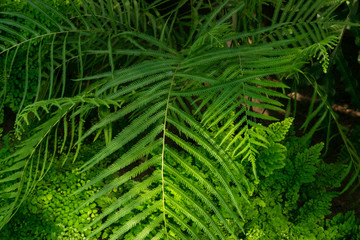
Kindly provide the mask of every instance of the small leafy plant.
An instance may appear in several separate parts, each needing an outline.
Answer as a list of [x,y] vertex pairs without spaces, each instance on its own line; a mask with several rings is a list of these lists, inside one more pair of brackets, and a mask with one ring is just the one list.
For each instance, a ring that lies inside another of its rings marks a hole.
[[[84,208],[77,210],[81,202],[89,198],[102,187],[105,183],[95,186],[89,188],[81,194],[77,195],[71,195],[75,190],[82,186],[98,173],[94,171],[83,173],[79,173],[78,167],[85,162],[81,159],[75,164],[67,164],[63,167],[61,163],[67,155],[62,155],[62,159],[54,163],[55,165],[44,178],[36,187],[36,191],[30,195],[11,222],[1,231],[0,238],[15,239],[83,239],[92,232],[91,228],[84,232],[81,231],[90,221],[97,217],[102,208],[106,206],[99,199],[99,204],[95,203],[89,204]],[[96,145],[83,146],[88,150],[88,154],[96,153]],[[104,200],[116,198],[115,191],[109,193],[107,197],[104,197]],[[101,235],[99,234],[93,239],[97,239]],[[99,166],[100,169],[105,166]],[[15,236],[14,232],[18,233]]]

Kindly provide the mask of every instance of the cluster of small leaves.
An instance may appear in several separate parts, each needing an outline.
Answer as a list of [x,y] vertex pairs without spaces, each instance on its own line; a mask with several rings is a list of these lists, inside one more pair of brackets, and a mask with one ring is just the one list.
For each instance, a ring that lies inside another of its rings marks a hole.
[[[84,184],[87,179],[84,173],[78,176],[75,172],[63,172],[55,171],[48,174],[51,179],[48,178],[40,183],[35,194],[29,197],[28,201],[19,211],[12,221],[3,229],[2,233],[3,237],[7,237],[12,240],[19,237],[22,239],[56,239],[57,235],[66,235],[68,231],[73,231],[74,235],[84,236],[90,232],[80,233],[81,228],[91,220],[98,215],[98,209],[96,204],[92,204],[74,213],[73,212],[78,206],[80,201],[90,196],[98,190],[95,186],[86,191],[81,195],[71,196],[72,191],[78,187]],[[12,235],[14,230],[17,234],[17,236]],[[75,229],[67,229],[72,227]],[[51,234],[55,232],[57,234]]]
[[[7,88],[6,96],[4,100],[4,104],[8,107],[14,112],[18,111],[22,101],[24,90],[25,92],[25,84],[23,80],[26,74],[24,70],[25,62],[25,56],[19,59],[14,63],[13,68],[13,73],[11,76],[11,80],[6,83],[7,84],[6,88]],[[37,77],[37,69],[30,69],[28,75],[29,79],[30,79],[26,97],[24,100],[24,104],[27,105],[32,103],[36,95],[37,85],[36,77]],[[5,83],[0,81],[0,88],[5,90]],[[19,57],[23,54],[25,55],[27,51],[22,52],[22,50],[19,50]]]
[[[64,155],[54,163],[55,165],[49,172],[43,180],[39,182],[33,194],[28,198],[12,220],[0,233],[0,237],[8,239],[84,239],[93,231],[93,227],[83,232],[83,228],[99,215],[103,206],[101,200],[87,205],[83,208],[77,210],[82,201],[87,199],[100,189],[102,185],[107,184],[102,181],[96,185],[92,186],[80,194],[72,195],[75,190],[83,185],[98,173],[95,171],[89,171],[85,173],[80,173],[76,166],[81,166],[84,162],[84,158],[88,157],[93,154],[99,147],[98,143],[94,145],[83,145],[86,152],[79,161],[74,164],[69,164],[62,166],[62,158],[67,157]],[[112,199],[116,199],[115,195],[118,190],[114,188],[114,191],[108,193],[107,198]],[[98,233],[95,239],[99,238],[101,235],[104,240],[109,233]],[[99,169],[103,169],[106,163],[99,164]],[[96,226],[102,225],[100,221]]]
[[[258,160],[260,168],[260,182],[256,187],[254,196],[252,200],[252,206],[248,208],[246,214],[248,220],[244,228],[248,230],[245,239],[342,239],[357,239],[349,232],[356,232],[359,226],[359,222],[354,218],[353,213],[347,213],[346,217],[340,218],[341,214],[336,217],[332,220],[325,221],[325,216],[331,213],[330,209],[332,198],[339,194],[326,189],[333,189],[340,186],[341,178],[342,174],[346,167],[345,165],[325,164],[320,158],[320,153],[323,147],[322,143],[310,147],[305,143],[304,138],[299,138],[294,136],[290,136],[276,145],[271,146],[260,153]],[[343,224],[349,229],[347,233],[341,233],[334,223],[338,221],[336,224]],[[262,162],[270,162],[267,158],[277,159],[273,165],[266,165],[260,163]],[[352,216],[353,221],[348,220]]]

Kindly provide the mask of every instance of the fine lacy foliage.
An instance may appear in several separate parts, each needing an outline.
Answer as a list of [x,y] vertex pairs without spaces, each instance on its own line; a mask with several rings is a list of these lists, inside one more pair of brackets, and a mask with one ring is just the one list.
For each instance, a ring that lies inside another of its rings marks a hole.
[[[270,174],[266,171],[260,177],[261,183],[256,186],[255,193],[251,199],[252,205],[246,205],[246,210],[247,222],[245,226],[248,230],[244,239],[340,239],[358,239],[359,222],[355,220],[354,212],[349,212],[344,215],[339,214],[331,219],[324,220],[325,216],[331,213],[330,208],[332,198],[338,195],[338,193],[327,191],[326,188],[335,188],[340,186],[341,176],[344,171],[346,166],[329,164],[325,164],[319,157],[324,145],[322,143],[314,145],[310,147],[305,143],[304,138],[299,138],[291,135],[284,141],[276,143],[284,148],[281,152],[277,146],[273,146],[263,150],[265,152],[271,152],[273,158],[281,159],[282,167],[279,167]],[[265,155],[261,154],[259,158],[259,162],[268,159],[269,154]]]
[[[26,128],[25,123],[35,122],[30,137],[21,142],[17,151],[1,161],[0,200],[0,228],[5,225],[51,166],[57,153],[68,149],[67,155],[76,150],[74,161],[81,150],[81,144],[104,132],[107,144],[81,167],[81,171],[87,171],[120,151],[124,153],[104,170],[74,193],[78,193],[106,178],[116,176],[114,180],[84,202],[80,208],[142,174],[146,176],[100,214],[88,227],[103,221],[93,235],[119,221],[124,222],[109,239],[119,239],[135,226],[142,226],[134,239],[188,239],[238,239],[243,232],[246,219],[241,204],[250,204],[249,198],[260,179],[258,175],[267,176],[284,166],[284,146],[279,144],[291,124],[291,120],[266,127],[258,122],[278,119],[253,109],[282,110],[283,106],[278,99],[286,97],[281,93],[287,86],[281,82],[266,80],[266,76],[275,75],[281,80],[284,76],[297,75],[301,68],[318,50],[307,50],[318,43],[322,46],[333,46],[333,26],[342,23],[331,21],[331,14],[339,4],[330,5],[324,0],[310,1],[276,1],[274,14],[269,27],[262,28],[260,24],[268,18],[260,10],[267,2],[244,1],[237,3],[222,1],[214,5],[201,2],[189,6],[186,1],[175,2],[157,1],[150,4],[145,1],[83,1],[80,5],[72,3],[71,8],[76,14],[71,19],[39,0],[28,0],[29,5],[39,14],[43,15],[52,23],[49,27],[20,13],[2,12],[0,22],[2,29],[0,48],[5,96],[7,82],[11,80],[13,63],[20,48],[30,49],[36,42],[38,52],[34,55],[27,54],[25,68],[28,73],[30,62],[38,65],[38,86],[34,104],[26,106],[21,102],[16,122],[17,133]],[[24,36],[15,34],[14,28],[26,32]],[[324,47],[320,47],[320,52],[327,63]],[[29,86],[29,77],[26,73],[24,84]],[[251,163],[250,174],[243,167]],[[90,119],[97,119],[90,125],[84,124]],[[111,126],[126,122],[115,129]],[[311,180],[311,173],[303,178]],[[28,90],[25,86],[24,100]],[[199,12],[208,13],[200,17]],[[128,217],[130,212],[137,213]],[[36,116],[40,121],[33,121]]]

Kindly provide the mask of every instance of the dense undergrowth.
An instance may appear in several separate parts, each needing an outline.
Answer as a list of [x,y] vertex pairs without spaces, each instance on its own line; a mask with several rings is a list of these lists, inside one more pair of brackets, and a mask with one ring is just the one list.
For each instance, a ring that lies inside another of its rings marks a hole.
[[[258,161],[258,168],[260,184],[252,186],[252,193],[249,200],[251,204],[239,199],[245,220],[243,227],[246,234],[242,234],[239,239],[315,239],[319,240],[338,239],[344,239],[355,240],[360,238],[360,220],[355,218],[354,211],[338,214],[329,218],[332,199],[340,194],[334,190],[340,187],[341,179],[346,169],[346,165],[326,164],[320,157],[324,145],[320,143],[312,146],[305,142],[303,137],[296,137],[291,126],[292,119],[288,119],[283,122],[271,125],[277,137],[267,136],[270,143],[269,149],[260,150]],[[77,170],[87,159],[95,154],[102,147],[95,144],[83,145],[84,152],[76,163],[66,163],[63,167],[60,163],[66,156],[60,158],[45,177],[37,186],[35,191],[25,202],[11,221],[5,227],[0,234],[1,239],[84,239],[92,233],[96,228],[90,228],[84,232],[80,231],[115,201],[121,194],[142,183],[134,180],[119,188],[115,188],[102,197],[78,210],[80,203],[89,198],[102,187],[110,182],[109,179],[99,182],[80,194],[72,195],[75,190],[82,186],[107,166],[108,162],[103,162],[93,170],[82,174]],[[121,227],[122,223],[133,216],[137,212],[143,211],[146,207],[142,205],[135,208],[127,217],[110,228],[97,233],[89,239],[108,239]],[[194,159],[179,152],[179,156],[183,157],[185,162],[193,162],[197,169],[193,171],[200,171],[203,166]],[[141,231],[141,227],[135,227],[125,235],[123,239],[134,239]],[[177,195],[178,200],[191,205],[191,200],[185,195]],[[189,176],[189,184],[199,187],[196,180]],[[251,166],[246,164],[243,172],[251,172]],[[182,168],[174,162],[173,168]],[[197,226],[193,231],[202,231]],[[225,190],[218,189],[220,195]],[[98,222],[95,226],[99,227],[102,222]],[[211,174],[206,178],[211,181]]]
[[[90,204],[81,210],[75,211],[82,201],[86,200],[108,182],[101,182],[78,195],[71,195],[75,190],[83,185],[98,173],[95,171],[90,171],[86,173],[79,173],[77,168],[81,166],[87,158],[96,153],[102,147],[95,144],[89,144],[83,148],[87,150],[76,163],[68,163],[63,166],[63,161],[67,156],[59,154],[59,158],[54,164],[45,177],[37,186],[35,191],[26,201],[9,224],[0,232],[0,239],[84,239],[91,232],[91,228],[83,233],[79,231],[85,227],[88,223],[98,215],[100,210],[113,202],[116,197],[116,189],[108,193],[106,197],[100,199],[95,203]],[[106,166],[107,162],[104,163],[96,169],[101,170]],[[101,235],[104,240],[109,231],[107,231]],[[7,153],[11,152],[11,148],[5,148]],[[1,157],[6,157],[4,152]],[[99,233],[96,237],[100,237]]]
[[[1,83],[0,124],[7,121],[6,111],[16,115],[13,129],[5,129],[0,146],[0,239],[199,239],[244,239],[248,240],[299,239],[360,239],[360,221],[353,210],[339,213],[331,212],[332,201],[348,189],[355,191],[359,180],[358,128],[348,131],[340,123],[331,105],[335,102],[335,82],[342,82],[355,107],[359,104],[356,93],[359,82],[349,74],[360,63],[343,55],[341,45],[345,32],[354,34],[355,45],[359,43],[358,18],[358,1],[327,1],[323,0],[279,1],[268,0],[256,1],[128,1],[102,0],[98,1],[20,0],[1,2],[0,37]],[[297,134],[293,123],[297,108],[296,102],[288,97],[304,85],[311,86],[314,92],[306,118],[300,128],[303,132]],[[335,136],[342,140],[343,146],[337,161],[328,164],[323,161]],[[313,136],[322,131],[325,137],[320,143],[314,143]],[[280,113],[284,121],[274,117],[273,112]]]

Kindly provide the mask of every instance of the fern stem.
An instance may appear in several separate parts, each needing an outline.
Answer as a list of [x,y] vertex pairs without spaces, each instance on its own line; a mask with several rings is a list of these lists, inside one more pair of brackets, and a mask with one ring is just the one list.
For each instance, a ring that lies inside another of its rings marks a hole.
[[166,128],[167,116],[169,107],[170,99],[172,88],[174,84],[174,79],[177,72],[180,64],[178,64],[177,68],[176,68],[171,80],[171,82],[167,99],[167,102],[165,112],[164,120],[163,135],[162,140],[163,138],[162,147],[162,151],[161,160],[162,162],[161,167],[162,187],[163,214],[165,231],[166,233],[167,239],[169,239],[169,236],[167,230],[166,221],[166,217],[165,212],[166,214],[165,203],[165,190],[164,183],[165,185],[164,174],[164,164],[165,144]]

